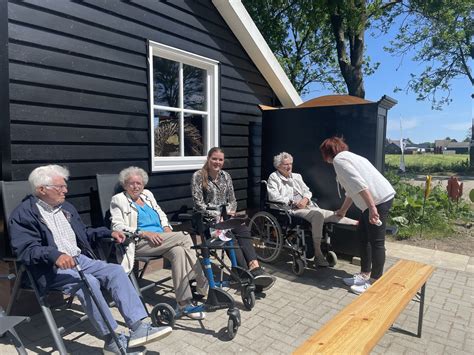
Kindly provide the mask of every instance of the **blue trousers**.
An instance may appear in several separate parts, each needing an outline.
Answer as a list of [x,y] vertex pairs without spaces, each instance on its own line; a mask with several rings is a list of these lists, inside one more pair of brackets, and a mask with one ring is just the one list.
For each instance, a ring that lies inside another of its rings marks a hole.
[[[117,328],[117,324],[101,291],[101,286],[109,291],[128,327],[130,328],[132,324],[142,319],[148,317],[146,311],[135,289],[121,266],[116,264],[110,264],[100,260],[94,260],[80,254],[77,259],[95,295],[99,302],[100,306],[113,329]],[[56,288],[60,288],[64,293],[69,295],[73,293],[77,290],[76,294],[90,320],[101,336],[107,335],[109,331],[103,319],[80,277],[75,268],[63,270],[58,268],[54,282],[51,287]]]

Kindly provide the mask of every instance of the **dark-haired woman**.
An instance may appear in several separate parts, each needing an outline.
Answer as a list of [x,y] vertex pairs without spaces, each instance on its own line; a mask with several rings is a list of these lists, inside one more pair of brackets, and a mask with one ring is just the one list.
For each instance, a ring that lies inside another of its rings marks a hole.
[[333,165],[336,173],[338,182],[344,188],[346,196],[341,208],[335,213],[343,217],[353,202],[362,212],[358,226],[358,232],[360,240],[361,272],[352,277],[342,280],[351,288],[352,292],[359,294],[363,292],[371,285],[371,281],[382,277],[385,260],[385,239],[386,221],[396,192],[386,178],[365,158],[348,151],[348,146],[341,137],[332,137],[325,140],[321,145],[320,150],[324,161]]
[[[192,179],[192,193],[195,211],[202,213],[205,219],[209,221],[219,221],[220,217],[220,206],[226,205],[228,215],[235,215],[237,207],[237,203],[230,174],[222,170],[224,163],[224,153],[221,148],[215,147],[209,150],[206,162],[202,168],[194,173]],[[234,236],[235,234],[242,251],[236,250],[238,264],[242,267],[247,268],[254,277],[257,285],[261,285],[262,290],[268,289],[273,285],[275,278],[266,274],[264,270],[260,267],[254,247],[250,238],[250,229],[244,224],[232,230]]]

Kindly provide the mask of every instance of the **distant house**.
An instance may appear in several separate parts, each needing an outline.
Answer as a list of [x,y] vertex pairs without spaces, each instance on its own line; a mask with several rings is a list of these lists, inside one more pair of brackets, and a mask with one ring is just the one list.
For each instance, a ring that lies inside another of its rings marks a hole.
[[401,154],[400,141],[398,140],[393,140],[389,139],[386,141],[385,152],[387,154]]
[[443,150],[445,150],[449,143],[450,145],[451,141],[451,140],[444,139],[442,140],[435,140],[435,148]]
[[445,150],[448,151],[454,151],[456,155],[457,154],[469,154],[470,148],[470,142],[451,142],[446,146]]

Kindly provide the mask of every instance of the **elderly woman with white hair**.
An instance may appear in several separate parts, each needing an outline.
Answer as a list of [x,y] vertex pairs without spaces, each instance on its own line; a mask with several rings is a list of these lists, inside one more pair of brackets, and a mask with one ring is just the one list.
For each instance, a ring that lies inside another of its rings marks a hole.
[[352,219],[338,216],[333,211],[322,209],[315,203],[311,200],[312,194],[310,190],[303,180],[302,175],[292,172],[293,160],[292,155],[286,152],[282,152],[274,157],[273,164],[277,170],[269,176],[267,187],[269,200],[275,202],[284,204],[290,206],[290,212],[294,215],[302,218],[310,222],[312,227],[312,236],[314,247],[315,256],[314,258],[315,266],[326,267],[329,265],[321,251],[320,247],[323,230],[323,224],[326,222],[333,222],[356,225],[358,222]]
[[[110,207],[112,229],[133,233],[137,232],[141,238],[136,244],[128,247],[135,248],[135,256],[162,256],[171,262],[172,276],[177,303],[181,310],[193,307],[191,302],[192,296],[190,281],[195,278],[197,282],[197,292],[206,295],[208,283],[201,266],[192,248],[192,241],[189,235],[182,232],[173,232],[167,217],[158,205],[153,193],[145,188],[148,182],[148,175],[143,169],[136,167],[128,167],[119,173],[119,182],[125,190],[113,196]],[[187,313],[187,316],[193,319],[204,319],[206,315],[202,312]],[[134,253],[127,252],[126,257]]]

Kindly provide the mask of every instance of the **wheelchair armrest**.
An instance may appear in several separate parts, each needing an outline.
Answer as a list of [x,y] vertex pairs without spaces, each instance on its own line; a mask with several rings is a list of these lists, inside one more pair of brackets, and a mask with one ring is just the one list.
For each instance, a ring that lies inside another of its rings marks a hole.
[[269,202],[268,204],[268,208],[275,211],[279,212],[281,214],[289,215],[289,211],[291,210],[291,207],[283,203]]
[[170,226],[172,226],[173,227],[182,225],[182,222],[180,221],[169,221]]

